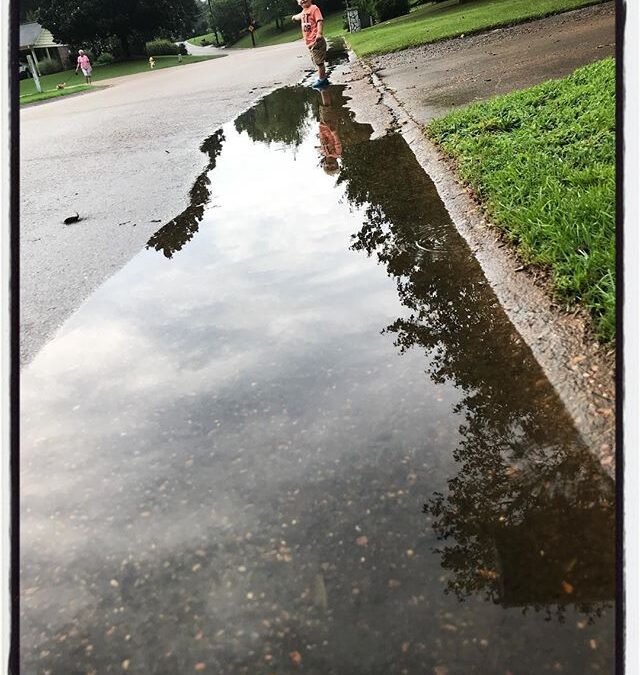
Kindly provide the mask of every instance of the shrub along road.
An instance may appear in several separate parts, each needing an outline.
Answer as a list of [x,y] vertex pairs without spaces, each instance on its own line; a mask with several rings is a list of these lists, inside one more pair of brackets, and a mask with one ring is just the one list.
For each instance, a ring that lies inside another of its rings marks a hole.
[[[310,64],[301,42],[264,49],[238,50],[221,59],[109,80],[111,86],[83,96],[73,96],[21,109],[20,175],[21,179],[20,242],[21,362],[27,362],[80,303],[97,287],[141,250],[155,231],[186,208],[193,183],[207,162],[199,147],[206,138],[274,86],[298,81]],[[82,221],[66,226],[62,220],[78,211]]]

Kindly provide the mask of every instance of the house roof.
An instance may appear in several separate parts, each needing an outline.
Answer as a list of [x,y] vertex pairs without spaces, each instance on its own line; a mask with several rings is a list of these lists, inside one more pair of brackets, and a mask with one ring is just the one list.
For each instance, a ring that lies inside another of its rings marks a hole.
[[20,49],[28,48],[53,47],[63,46],[58,43],[56,43],[50,31],[44,28],[38,23],[31,23],[21,24],[19,32]]

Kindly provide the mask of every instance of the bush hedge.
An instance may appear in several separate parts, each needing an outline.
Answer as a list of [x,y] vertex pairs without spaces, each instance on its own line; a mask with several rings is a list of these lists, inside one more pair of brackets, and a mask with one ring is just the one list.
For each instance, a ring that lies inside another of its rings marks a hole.
[[96,60],[96,66],[108,65],[112,64],[115,60],[114,56],[108,52],[103,52]]
[[59,72],[61,72],[63,69],[61,62],[55,59],[46,58],[38,61],[38,69],[41,75],[47,75]]
[[155,39],[157,40],[150,41],[146,43],[146,52],[148,56],[175,55],[179,54],[179,49],[177,45],[169,40],[165,39]]

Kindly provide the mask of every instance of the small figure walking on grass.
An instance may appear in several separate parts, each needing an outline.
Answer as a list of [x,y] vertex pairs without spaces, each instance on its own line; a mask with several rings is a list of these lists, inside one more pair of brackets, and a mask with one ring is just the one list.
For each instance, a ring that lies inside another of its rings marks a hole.
[[79,69],[81,69],[84,76],[87,84],[91,84],[92,67],[89,58],[85,52],[81,48],[78,52],[77,64],[76,69],[76,75]]
[[155,67],[155,60],[151,55],[149,58],[149,65],[151,69],[154,69]]
[[312,86],[318,89],[322,89],[327,87],[329,83],[326,73],[325,60],[327,48],[327,44],[326,40],[323,36],[323,17],[319,7],[312,3],[312,0],[297,0],[302,9],[300,13],[292,16],[292,20],[301,22],[303,38],[310,52],[311,59],[318,69],[318,78]]

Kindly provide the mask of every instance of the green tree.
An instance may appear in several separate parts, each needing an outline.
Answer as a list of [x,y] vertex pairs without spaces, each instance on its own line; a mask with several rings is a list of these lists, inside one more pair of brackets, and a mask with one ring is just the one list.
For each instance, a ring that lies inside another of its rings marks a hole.
[[248,5],[241,0],[211,0],[212,27],[219,31],[223,36],[225,43],[231,44],[237,41],[244,30],[248,28],[250,21],[248,9]]
[[19,5],[19,14],[20,22],[31,22],[37,20],[37,8],[40,0],[20,0]]
[[190,31],[198,15],[198,6],[194,0],[89,0],[79,3],[74,0],[42,0],[38,10],[39,21],[43,26],[51,31],[55,39],[64,43],[80,45],[107,39],[114,36],[119,39],[125,55],[129,55],[132,39],[137,37],[145,41],[161,36],[166,37],[179,38]]
[[[207,33],[211,27],[210,22],[210,13],[209,4],[200,0],[197,0],[196,3],[198,11],[192,27],[193,34],[200,35]],[[186,39],[187,35],[184,36]]]
[[374,0],[373,4],[375,11],[374,15],[378,21],[384,21],[403,15],[408,14],[410,10],[409,0]]
[[251,7],[254,15],[263,25],[273,21],[278,29],[282,30],[285,26],[291,23],[290,16],[296,12],[295,5],[291,0],[251,0]]

